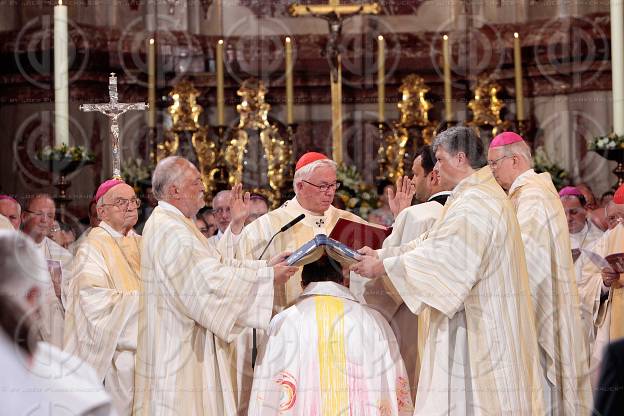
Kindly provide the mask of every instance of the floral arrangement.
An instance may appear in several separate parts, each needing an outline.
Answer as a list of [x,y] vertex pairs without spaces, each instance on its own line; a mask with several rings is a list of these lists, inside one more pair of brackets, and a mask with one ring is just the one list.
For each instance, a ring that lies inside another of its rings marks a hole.
[[601,150],[624,149],[624,135],[622,136],[616,134],[613,132],[607,135],[595,137],[589,144],[589,150],[599,151]]
[[344,203],[347,210],[357,214],[363,218],[367,218],[369,213],[378,207],[378,196],[373,186],[364,182],[360,174],[355,166],[347,166],[342,164],[338,167],[337,174],[337,180],[341,183],[341,187],[336,191],[336,195]]
[[134,159],[127,159],[123,164],[122,162],[121,175],[125,182],[136,188],[140,187],[141,183],[149,180],[154,169],[153,163],[149,162],[146,163],[142,158],[136,158]]
[[533,157],[534,170],[538,173],[546,172],[550,174],[554,185],[555,185],[556,189],[560,189],[570,183],[568,172],[555,163],[551,161],[543,147],[539,145],[535,150]]
[[69,160],[77,162],[91,162],[95,160],[94,155],[82,146],[69,146],[64,143],[59,146],[51,147],[46,145],[38,155],[38,159],[42,161],[62,161]]

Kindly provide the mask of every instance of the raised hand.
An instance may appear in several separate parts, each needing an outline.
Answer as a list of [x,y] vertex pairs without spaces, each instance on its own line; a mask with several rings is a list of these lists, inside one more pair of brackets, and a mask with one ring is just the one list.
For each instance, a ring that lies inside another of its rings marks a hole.
[[396,185],[396,193],[390,186],[388,189],[388,201],[391,212],[392,212],[395,219],[401,211],[411,205],[415,193],[415,189],[410,178],[407,176],[398,178]]
[[249,192],[243,192],[242,184],[238,183],[232,189],[230,195],[230,205],[231,219],[230,228],[233,234],[240,234],[244,226],[245,221],[250,213],[250,196]]
[[298,267],[289,266],[284,262],[279,263],[273,266],[274,272],[274,279],[275,283],[281,284],[285,284],[289,279],[293,275],[298,271]]

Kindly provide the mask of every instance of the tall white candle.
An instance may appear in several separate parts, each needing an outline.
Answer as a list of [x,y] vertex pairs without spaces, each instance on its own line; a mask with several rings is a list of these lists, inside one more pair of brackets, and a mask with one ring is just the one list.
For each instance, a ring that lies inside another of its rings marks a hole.
[[377,84],[378,88],[378,121],[382,124],[385,120],[385,42],[383,36],[379,35],[378,38],[378,55],[377,59],[378,73],[377,72],[378,78]]
[[287,115],[286,119],[288,125],[293,124],[294,118],[294,99],[293,76],[292,46],[292,42],[290,37],[286,37],[285,42],[285,59],[286,81],[286,109]]
[[620,135],[624,135],[624,0],[610,0],[611,20],[611,46],[612,68],[612,88],[613,110],[613,125],[614,133]]
[[216,53],[216,70],[217,92],[217,125],[221,126],[224,125],[224,109],[225,105],[224,98],[224,89],[223,56],[223,47],[224,41],[219,39],[217,46]]
[[444,88],[445,110],[445,116],[447,121],[451,121],[453,117],[452,112],[452,90],[451,79],[450,60],[450,56],[449,39],[448,35],[443,35],[443,70]]
[[155,41],[152,37],[148,42],[148,102],[149,106],[148,115],[148,127],[152,128],[156,127],[156,54]]
[[68,82],[68,15],[67,6],[62,4],[62,0],[59,0],[59,2],[54,8],[54,91],[55,109],[54,140],[55,146],[59,146],[63,144],[69,145],[69,105]]
[[524,97],[522,79],[522,69],[521,50],[519,34],[516,32],[514,35],[514,68],[515,78],[516,100],[516,114],[517,120],[525,120],[524,105]]

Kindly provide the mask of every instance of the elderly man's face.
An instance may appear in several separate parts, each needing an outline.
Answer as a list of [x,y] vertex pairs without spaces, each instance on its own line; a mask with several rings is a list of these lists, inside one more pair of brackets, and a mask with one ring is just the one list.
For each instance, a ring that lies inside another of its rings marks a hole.
[[201,208],[205,205],[204,198],[205,187],[201,179],[201,175],[195,166],[189,163],[185,163],[184,166],[181,179],[179,183],[178,193],[182,204],[185,208],[185,216],[194,217]]
[[509,190],[515,179],[513,169],[512,171],[513,163],[513,157],[505,155],[503,150],[500,146],[496,148],[490,148],[488,152],[488,164],[492,171],[494,177],[501,187],[505,190]]
[[230,191],[219,194],[214,200],[212,204],[217,226],[220,231],[223,232],[227,229],[231,221],[230,202]]
[[28,203],[28,208],[22,213],[23,231],[34,239],[39,244],[49,232],[53,225],[56,211],[54,201],[47,197],[36,197]]
[[619,224],[624,222],[624,205],[616,204],[613,202],[609,202],[605,208],[606,212],[606,218],[608,225],[608,229],[610,230],[614,228]]
[[125,233],[135,226],[138,219],[138,208],[140,205],[140,201],[136,196],[133,188],[126,184],[119,184],[108,191],[102,198],[98,211],[99,217],[114,229],[120,232]]
[[297,199],[304,209],[306,209],[317,214],[323,214],[330,206],[333,201],[336,190],[337,182],[335,169],[330,166],[321,166],[312,171],[310,175],[297,183]]
[[4,199],[0,201],[0,214],[4,215],[11,223],[16,230],[20,230],[19,229],[21,222],[21,209],[19,205],[14,200]]
[[573,196],[566,196],[561,198],[562,205],[563,205],[567,220],[568,224],[569,232],[572,234],[576,234],[582,230],[586,223],[587,214],[586,211],[581,204],[578,198]]

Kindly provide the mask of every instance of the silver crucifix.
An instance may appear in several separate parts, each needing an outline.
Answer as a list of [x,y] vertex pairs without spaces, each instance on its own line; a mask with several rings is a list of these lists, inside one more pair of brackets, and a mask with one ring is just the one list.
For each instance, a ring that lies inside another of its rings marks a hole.
[[118,103],[117,79],[114,72],[110,74],[109,81],[109,94],[110,100],[108,103],[90,104],[83,104],[79,107],[81,111],[90,112],[94,111],[102,113],[111,119],[112,147],[113,171],[113,178],[121,179],[120,154],[119,142],[120,134],[118,120],[121,115],[128,111],[136,110],[139,111],[144,111],[149,108],[148,104],[142,103]]

